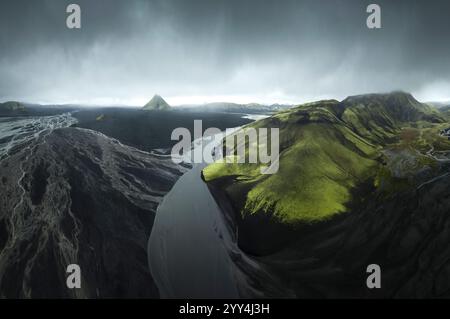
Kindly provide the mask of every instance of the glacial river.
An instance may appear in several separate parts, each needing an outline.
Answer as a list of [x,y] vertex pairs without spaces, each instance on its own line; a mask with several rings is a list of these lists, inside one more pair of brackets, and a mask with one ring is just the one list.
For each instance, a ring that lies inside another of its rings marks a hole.
[[[227,227],[227,221],[208,188],[201,178],[201,171],[207,164],[197,164],[180,178],[169,193],[164,198],[163,202],[159,205],[148,245],[148,253],[149,263],[152,275],[159,289],[162,298],[239,298],[241,290],[251,288],[244,287],[245,277],[232,260],[237,258],[246,262],[253,268],[258,266],[241,252],[235,240]],[[194,142],[194,148],[211,143],[219,144],[222,138],[217,137]]]
[[59,128],[68,127],[78,122],[70,113],[61,114],[52,116],[28,117],[8,117],[0,118],[0,160],[6,158],[11,151],[16,147],[25,144],[39,137],[44,132],[50,131]]

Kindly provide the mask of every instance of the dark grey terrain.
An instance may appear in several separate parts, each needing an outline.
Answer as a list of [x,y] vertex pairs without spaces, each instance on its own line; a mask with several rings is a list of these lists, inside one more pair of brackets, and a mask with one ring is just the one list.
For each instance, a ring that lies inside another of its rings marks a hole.
[[[64,128],[42,132],[37,139],[16,147],[9,152],[9,156],[0,163],[0,297],[17,298],[67,297],[71,298],[116,297],[158,297],[158,292],[148,268],[146,247],[155,215],[156,207],[178,178],[186,169],[173,163],[169,157],[152,155],[124,145],[102,134],[89,130],[77,128]],[[66,286],[66,266],[73,263],[80,265],[82,276],[82,288],[70,290]]]
[[197,112],[186,110],[145,110],[133,108],[84,108],[73,114],[78,121],[76,126],[101,132],[106,135],[118,139],[123,143],[147,151],[151,151],[155,149],[163,149],[167,151],[179,141],[170,139],[173,130],[179,127],[187,128],[191,133],[192,139],[194,134],[194,120],[202,120],[203,131],[211,127],[215,127],[223,130],[247,124],[253,121],[243,117],[246,113],[240,114],[236,114],[213,112]]
[[[305,225],[300,229],[284,229],[285,234],[291,233],[291,243],[273,254],[255,258],[263,265],[271,270],[272,275],[278,277],[280,286],[285,288],[287,292],[277,297],[284,297],[293,292],[297,298],[450,298],[450,191],[450,179],[445,175],[440,178],[413,191],[400,193],[390,198],[376,198],[368,202],[355,203],[352,213],[339,216],[327,222],[311,225]],[[377,264],[381,266],[381,289],[366,289],[366,267],[370,264]]]

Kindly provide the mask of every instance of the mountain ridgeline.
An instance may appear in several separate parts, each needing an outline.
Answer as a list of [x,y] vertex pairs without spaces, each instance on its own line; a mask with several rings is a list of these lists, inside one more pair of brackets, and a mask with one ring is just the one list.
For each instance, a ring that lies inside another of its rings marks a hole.
[[[214,163],[203,169],[203,176],[219,203],[234,219],[240,247],[249,254],[258,256],[261,263],[279,275],[282,282],[299,297],[329,297],[414,296],[419,293],[428,296],[437,296],[437,290],[432,289],[437,273],[427,278],[422,268],[413,268],[418,256],[413,253],[421,250],[424,256],[431,255],[434,246],[443,254],[449,254],[450,250],[441,240],[450,240],[450,226],[440,226],[440,232],[428,237],[435,221],[448,218],[443,212],[450,210],[450,198],[442,193],[448,185],[450,141],[438,132],[449,127],[446,115],[429,105],[418,102],[412,95],[401,92],[347,97],[344,101],[329,100],[304,104],[249,125],[255,128],[280,128],[279,172],[273,175],[260,175],[259,164],[232,164]],[[372,262],[391,263],[387,270],[392,281],[383,291],[370,293],[364,286],[365,267]],[[401,264],[392,264],[392,259],[396,262],[404,261],[413,278],[405,278]],[[450,280],[446,280],[439,289],[440,293],[450,288]],[[423,213],[425,202],[431,203],[427,214]],[[400,242],[406,248],[402,250],[394,246]],[[424,224],[418,229],[417,223],[425,218]],[[450,263],[445,263],[445,271],[450,271]],[[438,259],[431,262],[437,267]]]
[[242,104],[225,102],[217,102],[201,104],[188,104],[171,107],[160,95],[155,95],[143,108],[143,110],[156,110],[161,111],[174,110],[183,110],[185,111],[215,113],[213,112],[232,113],[257,114],[269,114],[290,108],[293,105],[283,104],[278,104],[266,105],[255,103]]
[[[276,127],[280,129],[280,171],[273,175],[263,175],[259,173],[258,164],[226,164],[216,163],[209,166],[203,171],[207,181],[223,182],[230,194],[236,194],[237,203],[241,205],[239,209],[245,214],[260,211],[272,211],[281,221],[309,221],[320,220],[331,215],[345,210],[344,204],[349,200],[349,191],[358,183],[372,177],[382,162],[380,150],[385,146],[398,140],[400,132],[405,125],[421,122],[438,125],[445,122],[444,117],[432,107],[420,103],[407,93],[398,92],[390,94],[366,95],[350,97],[341,102],[329,100],[305,104],[286,111],[280,112],[273,116],[250,125],[255,128]],[[294,180],[294,187],[291,191],[286,190],[286,180]],[[240,188],[234,192],[235,187]]]
[[406,123],[424,121],[434,123],[443,123],[445,120],[438,110],[434,108],[430,105],[418,102],[411,94],[400,92],[395,92],[391,94],[375,94],[355,96],[349,97],[340,103],[338,103],[343,110],[340,119],[357,133],[375,142],[385,141],[394,135],[396,131]]
[[185,105],[180,107],[194,111],[209,112],[219,112],[236,113],[259,114],[269,114],[290,108],[293,105],[285,104],[279,104],[265,105],[257,103],[251,103],[243,104],[223,102],[215,102],[198,105]]

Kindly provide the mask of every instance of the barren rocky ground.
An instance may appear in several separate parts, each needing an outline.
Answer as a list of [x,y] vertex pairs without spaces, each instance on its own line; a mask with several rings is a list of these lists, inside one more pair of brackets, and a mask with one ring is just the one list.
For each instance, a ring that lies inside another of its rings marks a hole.
[[[186,169],[173,163],[169,157],[152,155],[124,145],[102,134],[90,130],[75,128],[64,128],[41,132],[38,138],[10,149],[9,156],[0,163],[0,297],[38,298],[47,297],[158,297],[158,291],[151,276],[147,261],[146,245],[152,226],[157,205],[178,178]],[[66,284],[66,267],[70,264],[77,264],[81,267],[82,289],[67,289]]]

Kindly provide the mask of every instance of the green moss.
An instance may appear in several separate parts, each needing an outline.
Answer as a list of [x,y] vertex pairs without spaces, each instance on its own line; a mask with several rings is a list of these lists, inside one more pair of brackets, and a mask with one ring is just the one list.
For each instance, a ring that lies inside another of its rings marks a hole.
[[[436,168],[437,162],[425,154],[433,147],[437,150],[450,150],[450,142],[445,138],[439,137],[439,130],[447,126],[435,111],[417,102],[412,96],[400,92],[390,95],[380,95],[351,97],[341,102],[333,100],[304,104],[287,111],[281,112],[269,118],[253,123],[248,127],[261,128],[276,127],[280,129],[280,161],[278,174],[270,175],[261,175],[259,164],[235,164],[215,163],[205,168],[203,173],[207,182],[214,183],[226,192],[243,216],[269,213],[283,223],[314,222],[323,220],[347,211],[349,204],[355,200],[354,195],[360,185],[372,180],[375,187],[386,194],[391,194],[413,186],[413,176],[420,170],[427,167]],[[387,150],[391,151],[388,156],[382,154]],[[383,158],[386,166],[380,165]]]
[[315,221],[324,219],[338,213],[346,211],[346,204],[351,198],[351,189],[370,175],[370,170],[378,164],[374,159],[376,152],[375,147],[366,141],[357,136],[347,128],[341,125],[328,125],[317,123],[312,123],[297,128],[296,135],[299,137],[280,154],[280,168],[278,173],[273,175],[261,175],[257,164],[233,164],[217,163],[210,165],[203,171],[206,181],[211,181],[227,177],[234,176],[233,182],[225,188],[229,194],[236,194],[235,188],[242,189],[242,183],[252,183],[256,184],[247,192],[241,211],[244,215],[271,211],[280,221],[288,223],[302,221]]

